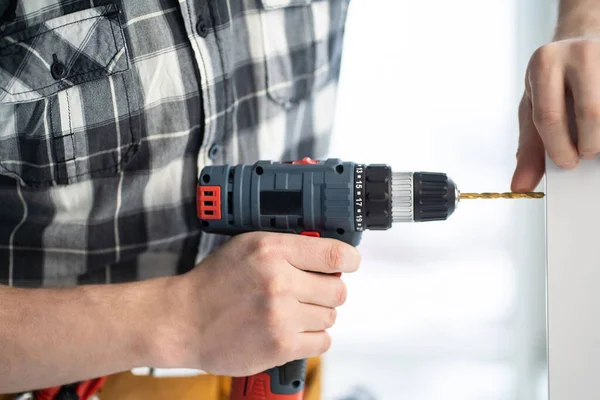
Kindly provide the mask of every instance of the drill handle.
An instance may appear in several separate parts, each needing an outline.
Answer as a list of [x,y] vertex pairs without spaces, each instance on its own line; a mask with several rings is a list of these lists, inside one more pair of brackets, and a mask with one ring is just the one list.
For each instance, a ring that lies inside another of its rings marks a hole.
[[232,379],[232,383],[230,400],[252,400],[256,399],[267,400],[302,400],[305,386],[306,370],[307,361],[304,359],[290,362],[286,364],[249,377],[240,377]]

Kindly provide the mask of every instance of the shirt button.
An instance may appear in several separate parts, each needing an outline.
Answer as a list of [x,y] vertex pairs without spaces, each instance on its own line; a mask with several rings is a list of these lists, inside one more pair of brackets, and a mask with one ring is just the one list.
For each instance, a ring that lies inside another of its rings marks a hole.
[[52,65],[51,66],[51,73],[54,79],[58,80],[62,78],[66,75],[67,70],[65,65],[57,59],[57,57],[55,53],[53,56],[54,61]]
[[209,151],[209,158],[213,160],[214,160],[219,153],[221,149],[221,147],[217,144],[213,144],[215,145],[212,145]]
[[200,18],[196,25],[196,30],[198,34],[202,37],[206,37],[208,34],[208,27],[205,22],[203,18],[200,17]]

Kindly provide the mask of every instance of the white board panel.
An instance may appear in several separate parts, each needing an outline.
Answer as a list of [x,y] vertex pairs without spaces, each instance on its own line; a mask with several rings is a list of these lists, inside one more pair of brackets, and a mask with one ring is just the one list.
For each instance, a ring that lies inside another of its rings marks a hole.
[[547,162],[547,290],[548,334],[549,400],[597,400],[600,396],[600,190],[600,160],[583,161],[576,171],[561,171],[551,161]]

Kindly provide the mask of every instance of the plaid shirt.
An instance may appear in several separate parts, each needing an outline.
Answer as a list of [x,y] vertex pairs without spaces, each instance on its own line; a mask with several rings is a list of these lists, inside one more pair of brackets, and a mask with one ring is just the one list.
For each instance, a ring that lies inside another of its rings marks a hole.
[[30,287],[122,282],[184,273],[226,239],[201,233],[197,222],[195,191],[198,173],[206,165],[228,163],[252,163],[260,159],[285,160],[326,156],[332,124],[348,0],[1,0],[0,9],[0,117],[0,284]]

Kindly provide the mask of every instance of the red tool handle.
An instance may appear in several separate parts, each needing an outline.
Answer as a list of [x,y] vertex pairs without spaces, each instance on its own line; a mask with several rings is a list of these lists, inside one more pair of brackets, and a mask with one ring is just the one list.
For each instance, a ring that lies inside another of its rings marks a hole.
[[248,377],[233,378],[232,383],[230,400],[303,400],[306,372],[306,360],[297,360],[255,375]]

